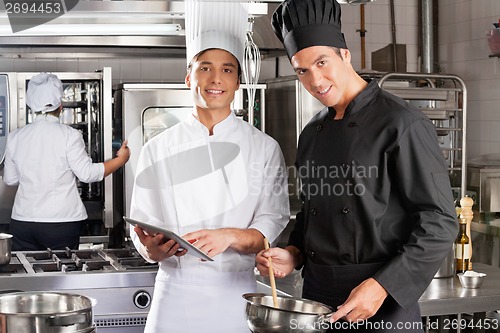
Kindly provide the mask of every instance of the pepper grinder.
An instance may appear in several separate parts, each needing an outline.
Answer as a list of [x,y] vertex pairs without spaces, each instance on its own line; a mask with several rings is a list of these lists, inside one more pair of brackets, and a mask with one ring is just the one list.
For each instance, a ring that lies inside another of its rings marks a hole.
[[470,228],[471,228],[471,222],[473,218],[473,212],[472,207],[474,203],[473,199],[467,196],[465,196],[460,200],[461,210],[460,217],[466,219],[467,221],[467,227],[466,231],[467,235],[469,238],[469,265],[468,270],[472,270],[472,263],[471,259],[472,255],[472,240]]

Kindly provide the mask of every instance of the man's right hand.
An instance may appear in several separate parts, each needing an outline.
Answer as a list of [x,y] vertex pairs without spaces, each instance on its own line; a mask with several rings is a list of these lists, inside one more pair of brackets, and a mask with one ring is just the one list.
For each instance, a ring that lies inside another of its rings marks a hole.
[[124,140],[119,150],[117,151],[116,156],[120,158],[123,163],[122,165],[123,165],[129,160],[131,153],[130,149],[128,146],[128,140]]
[[173,240],[169,240],[165,242],[165,237],[161,234],[157,234],[153,236],[145,233],[143,229],[135,225],[134,229],[140,241],[143,245],[149,258],[154,261],[159,262],[168,258],[174,255],[179,257],[185,255],[187,252],[187,250],[178,251],[181,246]]
[[269,276],[269,262],[268,258],[272,258],[273,269],[275,277],[282,278],[289,274],[294,270],[295,264],[295,259],[291,252],[286,249],[278,248],[269,248],[271,249],[261,251],[257,254],[256,258],[257,268],[262,276]]

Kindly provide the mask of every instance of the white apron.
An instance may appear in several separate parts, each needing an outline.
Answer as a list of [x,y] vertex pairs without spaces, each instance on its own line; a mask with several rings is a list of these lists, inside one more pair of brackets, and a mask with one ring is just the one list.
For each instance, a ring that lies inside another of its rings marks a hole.
[[[256,284],[253,271],[235,272],[214,272],[191,267],[187,269],[167,268],[168,274],[160,270],[156,280],[153,299],[146,326],[145,333],[250,333],[246,321],[245,309],[246,301],[241,297],[244,293],[255,292]],[[197,320],[201,317],[206,319]]]

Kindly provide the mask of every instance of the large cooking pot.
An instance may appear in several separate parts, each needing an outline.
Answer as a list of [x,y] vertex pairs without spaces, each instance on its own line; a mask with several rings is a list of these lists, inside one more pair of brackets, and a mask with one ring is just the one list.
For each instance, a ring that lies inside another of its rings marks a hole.
[[0,332],[7,333],[90,333],[96,330],[93,324],[92,300],[84,296],[73,294],[50,292],[16,292],[0,295]]
[[4,233],[0,233],[0,265],[8,264],[10,262],[11,258],[11,253],[12,235]]
[[260,293],[247,293],[242,296],[247,302],[246,309],[247,323],[251,331],[255,333],[325,333],[330,326],[329,322],[333,309],[325,304],[305,299],[277,296],[278,308],[274,307],[272,296],[267,295]]

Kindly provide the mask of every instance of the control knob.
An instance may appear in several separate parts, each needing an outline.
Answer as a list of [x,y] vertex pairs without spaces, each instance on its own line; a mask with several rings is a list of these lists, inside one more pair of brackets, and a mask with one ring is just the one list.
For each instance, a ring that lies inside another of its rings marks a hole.
[[147,291],[143,290],[140,290],[135,293],[133,298],[135,306],[141,309],[147,308],[151,303],[151,296]]

